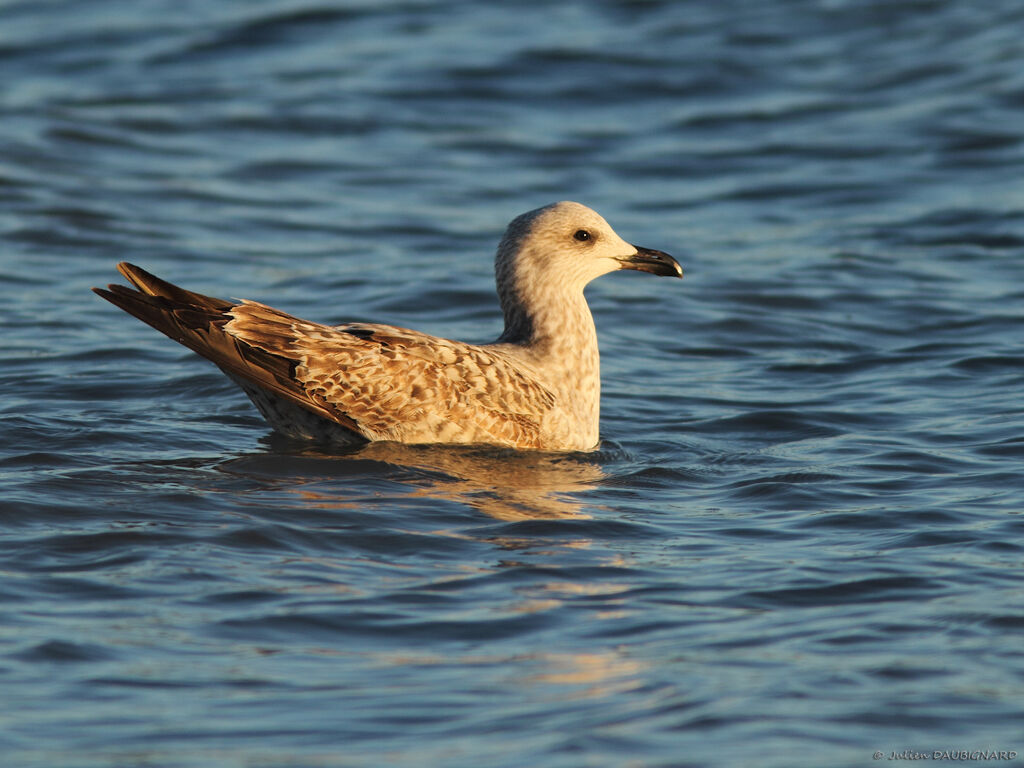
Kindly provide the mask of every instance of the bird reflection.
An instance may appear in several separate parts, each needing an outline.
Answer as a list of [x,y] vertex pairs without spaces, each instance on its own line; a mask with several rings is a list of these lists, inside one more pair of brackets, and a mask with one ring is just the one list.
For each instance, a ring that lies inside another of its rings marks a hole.
[[[354,499],[342,489],[324,488],[323,480],[348,478],[356,479],[364,473],[379,479],[380,464],[387,465],[387,475],[407,482],[413,489],[410,495],[452,501],[470,506],[498,520],[507,521],[550,519],[590,519],[576,495],[599,485],[606,475],[591,454],[556,454],[517,451],[483,446],[414,446],[385,442],[369,443],[357,450],[331,454],[322,449],[303,447],[299,452],[270,436],[276,455],[263,454],[237,458],[220,465],[223,470],[245,474],[255,473],[308,481],[292,487],[306,501],[333,508],[355,507]],[[411,471],[412,476],[394,477],[394,468]]]
[[510,521],[532,519],[584,519],[590,517],[571,494],[595,487],[605,476],[598,464],[584,456],[520,452],[488,448],[470,449],[426,447],[412,447],[394,443],[371,443],[358,456],[446,476],[440,479],[427,476],[429,483],[417,492],[425,496],[436,496],[467,504],[499,520]]

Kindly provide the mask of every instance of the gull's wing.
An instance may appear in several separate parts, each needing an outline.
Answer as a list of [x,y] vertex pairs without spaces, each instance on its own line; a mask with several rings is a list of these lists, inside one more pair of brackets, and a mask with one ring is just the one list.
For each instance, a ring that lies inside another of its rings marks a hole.
[[129,264],[120,264],[118,270],[140,290],[114,285],[107,290],[94,289],[99,295],[217,364],[244,387],[254,400],[264,394],[298,406],[365,439],[428,442],[496,443],[539,448],[541,419],[556,403],[553,395],[524,364],[511,360],[498,349],[459,343],[392,326],[361,324],[331,326],[305,321],[262,304],[246,301],[235,303],[187,291]]

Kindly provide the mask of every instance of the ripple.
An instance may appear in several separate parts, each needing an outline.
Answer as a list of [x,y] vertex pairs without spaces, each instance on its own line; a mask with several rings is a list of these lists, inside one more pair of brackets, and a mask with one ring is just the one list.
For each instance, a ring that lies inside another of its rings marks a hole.
[[931,580],[906,576],[882,577],[804,587],[751,591],[745,596],[756,604],[764,606],[779,607],[790,605],[803,606],[828,606],[881,601],[904,601],[920,599],[942,591],[942,587]]
[[107,649],[89,644],[73,643],[61,640],[50,640],[38,644],[12,656],[17,660],[29,663],[66,663],[104,661],[116,658]]

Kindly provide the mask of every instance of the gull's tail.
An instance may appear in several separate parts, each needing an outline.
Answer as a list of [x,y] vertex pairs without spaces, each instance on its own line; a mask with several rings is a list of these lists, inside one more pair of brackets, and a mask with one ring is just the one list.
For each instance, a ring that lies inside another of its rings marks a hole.
[[109,285],[107,289],[92,288],[95,293],[217,365],[226,372],[263,388],[280,393],[285,390],[294,397],[292,377],[295,361],[244,341],[223,329],[232,319],[231,311],[237,307],[236,303],[186,290],[127,262],[121,262],[117,270],[139,290],[116,284]]

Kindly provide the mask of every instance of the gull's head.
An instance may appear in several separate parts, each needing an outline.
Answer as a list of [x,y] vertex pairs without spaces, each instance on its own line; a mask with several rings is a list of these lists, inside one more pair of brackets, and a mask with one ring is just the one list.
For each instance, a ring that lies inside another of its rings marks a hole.
[[682,269],[675,259],[663,252],[634,246],[622,239],[598,213],[579,203],[562,201],[522,214],[510,223],[498,248],[496,259],[496,269],[499,285],[526,280],[554,281],[569,288],[580,289],[596,277],[620,269],[631,269],[659,275],[682,277]]

